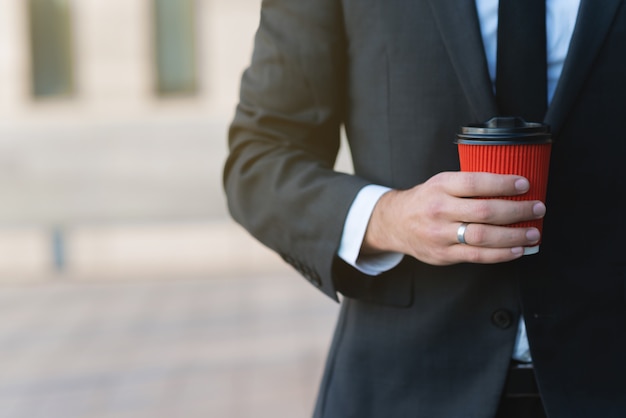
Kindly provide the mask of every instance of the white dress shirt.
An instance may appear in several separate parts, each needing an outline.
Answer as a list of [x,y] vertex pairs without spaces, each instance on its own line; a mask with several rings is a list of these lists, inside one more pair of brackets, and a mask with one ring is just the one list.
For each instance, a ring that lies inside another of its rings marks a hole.
[[[338,255],[349,264],[366,274],[374,276],[391,269],[401,262],[404,255],[397,253],[387,253],[363,256],[360,251],[370,217],[379,198],[390,189],[379,185],[368,185],[359,192],[349,211],[344,227]],[[546,0],[547,71],[547,99],[550,104],[557,85],[569,47],[579,9],[580,0]],[[490,77],[495,90],[498,13],[498,0],[475,0],[487,62]],[[530,352],[524,322],[521,318],[513,358],[525,362],[531,362]]]

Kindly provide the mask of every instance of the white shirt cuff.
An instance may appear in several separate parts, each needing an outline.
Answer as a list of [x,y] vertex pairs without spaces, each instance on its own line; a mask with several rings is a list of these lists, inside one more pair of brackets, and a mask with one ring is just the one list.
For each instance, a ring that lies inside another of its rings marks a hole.
[[392,189],[386,187],[375,185],[369,185],[361,189],[354,200],[346,218],[338,254],[344,261],[363,273],[373,276],[375,276],[391,269],[399,264],[404,256],[402,253],[388,252],[374,254],[362,255],[360,252],[370,218],[373,212],[374,208],[381,196]]

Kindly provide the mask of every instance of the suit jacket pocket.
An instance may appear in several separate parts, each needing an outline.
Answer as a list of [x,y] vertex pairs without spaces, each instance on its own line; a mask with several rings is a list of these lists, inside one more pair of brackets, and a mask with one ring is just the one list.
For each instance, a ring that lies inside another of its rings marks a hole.
[[399,307],[408,307],[412,305],[413,301],[413,272],[411,259],[407,257],[395,268],[378,276],[370,276],[362,273],[353,268],[337,257],[334,263],[333,270],[333,277],[336,290],[346,297],[366,302]]

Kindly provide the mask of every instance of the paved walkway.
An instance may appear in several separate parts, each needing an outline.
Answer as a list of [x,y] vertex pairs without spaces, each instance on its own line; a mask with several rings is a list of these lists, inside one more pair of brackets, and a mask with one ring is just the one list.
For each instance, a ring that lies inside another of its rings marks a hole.
[[[289,270],[277,256],[261,246],[227,218],[220,176],[226,155],[226,119],[208,119],[203,115],[160,118],[157,114],[148,120],[47,120],[24,124],[0,119],[0,319],[0,418],[294,418],[309,417],[338,307]],[[344,152],[338,168],[351,171]]]
[[257,418],[294,418],[310,416],[338,306],[286,269],[284,273],[258,277],[201,278],[152,281],[81,282],[65,281],[23,285],[6,284],[0,287],[0,418]]

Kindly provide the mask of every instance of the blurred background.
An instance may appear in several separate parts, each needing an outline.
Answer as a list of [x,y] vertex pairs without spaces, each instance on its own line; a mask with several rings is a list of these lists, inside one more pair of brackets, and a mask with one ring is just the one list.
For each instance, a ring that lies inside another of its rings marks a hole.
[[[338,306],[314,289],[229,219],[221,186],[221,170],[227,152],[226,131],[237,101],[239,78],[250,57],[254,32],[258,24],[260,0],[0,0],[0,418],[126,417],[130,418],[261,417],[310,417]],[[342,154],[338,168],[349,172],[348,158]]]

